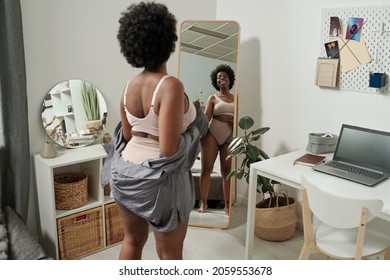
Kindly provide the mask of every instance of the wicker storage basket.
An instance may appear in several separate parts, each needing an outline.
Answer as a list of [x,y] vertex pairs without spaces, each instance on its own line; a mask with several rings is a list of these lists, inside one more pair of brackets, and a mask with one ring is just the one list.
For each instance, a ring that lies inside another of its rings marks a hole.
[[75,259],[103,248],[104,247],[103,230],[102,207],[99,207],[92,209],[57,219],[57,225],[59,249],[59,255],[60,259]]
[[123,241],[124,235],[123,224],[121,218],[120,219],[118,208],[115,202],[105,205],[105,216],[106,238],[106,242],[107,246]]
[[61,210],[68,210],[80,207],[86,204],[88,200],[88,175],[83,173],[70,172],[72,173],[67,173],[56,175],[54,177],[55,201],[56,209]]
[[287,197],[279,197],[279,200],[284,200],[284,202],[287,202],[285,206],[280,206],[269,208],[263,206],[269,204],[269,198],[262,201],[256,205],[255,218],[255,235],[264,240],[273,241],[284,241],[289,239],[293,237],[296,229],[297,220],[296,207],[296,202],[294,198],[290,197],[286,198]]

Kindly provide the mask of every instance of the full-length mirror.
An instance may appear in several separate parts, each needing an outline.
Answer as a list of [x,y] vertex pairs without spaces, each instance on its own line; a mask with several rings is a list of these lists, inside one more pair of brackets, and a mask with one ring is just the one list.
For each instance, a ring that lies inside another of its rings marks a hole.
[[76,148],[85,146],[93,143],[103,130],[107,116],[107,107],[102,94],[95,86],[86,81],[73,79],[61,82],[54,86],[45,96],[42,105],[42,120],[43,126],[48,136],[58,145],[68,148]]
[[[238,69],[237,65],[239,52],[239,48],[240,28],[238,23],[234,21],[222,21],[214,20],[212,21],[186,21],[182,23],[180,33],[179,71],[178,76],[183,83],[187,94],[191,100],[199,100],[202,110],[208,109],[206,107],[208,98],[213,95],[217,96],[221,95],[213,84],[211,76],[212,71],[221,65],[227,65],[232,70],[235,77],[232,87],[228,90],[233,96],[230,95],[230,100],[222,100],[231,106],[230,126],[236,125],[238,95],[237,91],[238,77]],[[212,170],[207,182],[207,209],[203,204],[205,191],[204,182],[200,186],[202,165],[201,162],[206,155],[200,154],[192,169],[195,185],[196,203],[190,217],[189,225],[215,228],[226,228],[229,224],[232,199],[232,186],[224,187],[221,169],[220,150],[214,162]],[[215,73],[215,84],[219,83],[217,80],[217,73]],[[220,120],[227,123],[227,120]],[[221,89],[222,85],[217,87]]]

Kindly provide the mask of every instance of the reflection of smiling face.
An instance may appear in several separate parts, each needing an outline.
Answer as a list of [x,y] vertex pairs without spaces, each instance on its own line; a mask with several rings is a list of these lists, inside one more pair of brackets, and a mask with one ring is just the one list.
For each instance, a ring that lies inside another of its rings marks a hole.
[[227,73],[221,71],[217,73],[217,84],[220,88],[223,87],[228,87],[230,83],[229,77],[228,77]]

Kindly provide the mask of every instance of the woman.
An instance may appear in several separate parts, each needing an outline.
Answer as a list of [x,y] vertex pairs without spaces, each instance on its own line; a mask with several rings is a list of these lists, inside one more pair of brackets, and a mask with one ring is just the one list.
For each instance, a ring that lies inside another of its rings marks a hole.
[[[198,132],[193,129],[187,129],[196,117],[196,109],[186,96],[181,81],[167,74],[167,60],[174,51],[177,38],[175,17],[170,13],[165,5],[152,2],[143,2],[130,5],[119,20],[120,25],[117,37],[120,43],[121,51],[131,66],[144,69],[127,83],[120,106],[121,126],[117,131],[116,155],[111,164],[111,183],[112,193],[117,203],[124,228],[124,240],[120,253],[119,259],[141,259],[143,248],[148,238],[149,224],[153,229],[159,259],[182,259],[183,243],[186,235],[189,215],[194,201],[192,179],[187,173],[196,157],[199,143]],[[118,148],[123,143],[122,147]]]
[[229,216],[230,192],[230,180],[225,179],[231,170],[231,160],[225,160],[228,155],[227,149],[232,135],[232,131],[234,115],[234,95],[231,94],[230,91],[234,84],[235,78],[234,72],[230,66],[226,65],[219,65],[210,74],[212,84],[218,92],[210,96],[207,101],[205,109],[205,113],[209,121],[209,129],[207,134],[201,141],[201,161],[202,167],[200,179],[200,190],[201,202],[198,211],[202,213],[207,209],[207,201],[210,184],[210,177],[218,154],[219,152],[223,188],[225,208],[225,213]]

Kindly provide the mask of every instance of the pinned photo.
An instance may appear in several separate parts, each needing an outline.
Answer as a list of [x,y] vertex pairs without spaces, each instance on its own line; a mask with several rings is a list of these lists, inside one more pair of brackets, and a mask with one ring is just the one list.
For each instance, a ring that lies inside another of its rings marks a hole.
[[363,22],[363,18],[357,18],[353,17],[348,19],[346,34],[346,38],[347,40],[351,40],[360,41],[361,34],[362,30]]
[[325,43],[325,46],[327,57],[334,58],[340,58],[340,52],[338,44],[338,41],[331,41],[333,42],[329,42]]
[[330,17],[330,21],[329,36],[332,37],[340,37],[338,36],[342,35],[341,24],[340,19],[337,17]]

